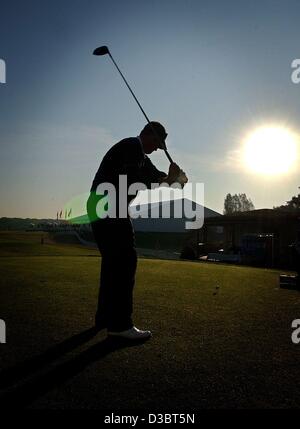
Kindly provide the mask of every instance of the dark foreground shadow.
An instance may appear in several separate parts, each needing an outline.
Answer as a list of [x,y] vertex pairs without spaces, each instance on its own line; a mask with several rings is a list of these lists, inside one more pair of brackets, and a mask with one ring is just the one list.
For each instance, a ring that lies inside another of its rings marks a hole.
[[23,377],[29,377],[29,375],[60,357],[65,353],[76,347],[94,336],[98,332],[94,327],[65,341],[42,354],[16,366],[0,373],[0,388],[6,387],[6,392],[0,395],[0,409],[10,409],[25,408],[38,398],[49,391],[59,386],[85,369],[87,366],[95,361],[102,359],[110,353],[123,348],[137,346],[142,344],[146,341],[130,342],[122,339],[108,338],[92,346],[88,349],[77,356],[40,375],[34,376],[29,380],[10,388],[13,383],[18,383]]
[[294,290],[300,292],[300,288],[299,286],[289,285],[288,286],[280,287],[281,290]]
[[0,389],[4,389],[26,377],[27,377],[36,372],[57,359],[88,341],[92,339],[98,332],[97,328],[92,327],[78,334],[77,334],[50,348],[41,354],[25,360],[7,369],[0,371]]

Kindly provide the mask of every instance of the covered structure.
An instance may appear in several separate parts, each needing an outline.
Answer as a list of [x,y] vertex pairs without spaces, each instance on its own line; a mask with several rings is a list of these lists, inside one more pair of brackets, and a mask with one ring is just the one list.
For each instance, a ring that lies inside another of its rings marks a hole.
[[195,239],[197,252],[198,257],[209,252],[216,252],[221,250],[225,253],[240,254],[242,262],[252,265],[259,265],[272,267],[283,267],[295,269],[295,259],[291,245],[300,239],[300,211],[296,210],[292,211],[284,211],[269,209],[262,209],[247,212],[243,212],[215,217],[206,218],[203,227],[197,231]]

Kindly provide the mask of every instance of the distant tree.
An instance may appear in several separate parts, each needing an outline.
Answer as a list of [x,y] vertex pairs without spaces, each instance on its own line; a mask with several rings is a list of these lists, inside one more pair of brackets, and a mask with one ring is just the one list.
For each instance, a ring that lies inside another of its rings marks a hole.
[[230,193],[226,195],[224,202],[224,208],[223,213],[226,215],[234,213],[241,212],[250,211],[255,209],[254,205],[251,200],[251,199],[247,197],[245,193],[231,195]]
[[294,196],[290,199],[292,200],[287,201],[286,204],[277,207],[273,207],[273,209],[278,210],[284,211],[288,211],[299,210],[300,208],[300,194],[296,195],[298,196]]
[[233,207],[233,202],[232,195],[229,193],[228,193],[225,198],[224,203],[224,208],[223,213],[226,214],[224,215],[233,213],[234,208]]

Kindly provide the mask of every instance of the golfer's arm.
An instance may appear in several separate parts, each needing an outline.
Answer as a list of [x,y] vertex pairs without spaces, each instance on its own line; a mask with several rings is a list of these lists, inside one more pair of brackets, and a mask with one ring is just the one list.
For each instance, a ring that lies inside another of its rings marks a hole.
[[170,186],[177,181],[175,180],[177,179],[171,178],[167,175],[167,176],[162,177],[158,179],[158,182],[160,185],[164,183],[168,185],[169,186]]
[[168,184],[169,186],[170,184],[168,180],[168,176],[163,176],[165,177],[160,177],[158,180],[158,182],[160,185],[164,183]]

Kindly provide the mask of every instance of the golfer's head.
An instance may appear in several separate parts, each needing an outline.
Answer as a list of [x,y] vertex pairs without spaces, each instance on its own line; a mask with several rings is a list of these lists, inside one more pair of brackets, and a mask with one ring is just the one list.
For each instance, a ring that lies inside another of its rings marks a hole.
[[149,154],[158,149],[166,149],[165,141],[167,134],[165,128],[158,122],[152,121],[145,126],[141,132],[140,136],[143,146],[145,153]]

